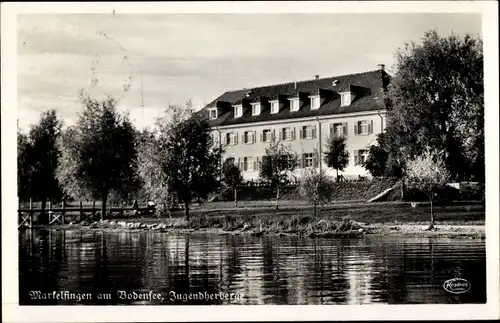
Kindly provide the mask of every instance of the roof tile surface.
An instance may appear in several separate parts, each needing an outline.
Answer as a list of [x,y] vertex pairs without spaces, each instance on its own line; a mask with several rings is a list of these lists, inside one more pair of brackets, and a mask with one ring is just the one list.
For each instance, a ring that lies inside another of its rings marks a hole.
[[[298,118],[314,116],[331,115],[385,109],[384,98],[384,93],[390,79],[390,75],[381,70],[375,70],[362,73],[316,79],[299,82],[294,82],[226,92],[209,104],[199,112],[203,116],[208,117],[208,108],[216,106],[218,101],[227,102],[227,108],[222,110],[216,120],[210,120],[211,126],[219,126],[241,124],[266,121]],[[243,104],[243,117],[234,118],[234,112],[230,105],[247,101],[251,102],[260,97],[264,98],[289,97],[293,94],[301,92],[301,106],[299,111],[291,112],[288,100],[283,100],[284,105],[278,113],[271,114],[269,110],[263,107],[261,114],[253,117],[250,104]],[[308,95],[319,89],[329,94],[318,110],[311,110]],[[354,94],[351,104],[347,106],[341,106],[339,93],[344,91],[349,88]],[[245,96],[250,93],[249,97]]]

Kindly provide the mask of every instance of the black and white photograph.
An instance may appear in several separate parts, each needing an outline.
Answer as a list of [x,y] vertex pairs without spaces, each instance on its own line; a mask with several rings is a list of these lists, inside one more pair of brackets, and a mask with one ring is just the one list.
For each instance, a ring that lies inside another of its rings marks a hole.
[[189,318],[195,310],[232,308],[233,320],[257,316],[263,304],[278,318],[289,318],[295,307],[277,313],[278,305],[307,305],[302,312],[320,307],[324,318],[337,319],[335,309],[353,305],[393,305],[401,317],[415,318],[433,314],[412,305],[447,305],[433,318],[456,317],[471,305],[478,318],[498,318],[498,28],[498,3],[481,1],[434,3],[422,1],[409,7],[376,1],[365,4],[343,3],[209,3],[106,4],[90,6],[71,4],[2,6],[2,249],[9,252],[9,269],[3,272],[5,306],[17,307],[11,321],[37,320],[33,311],[44,311],[39,321],[80,320],[84,317],[62,317],[57,310],[80,311],[93,315],[120,306],[123,321],[135,308],[147,320],[149,311],[175,309],[179,318]]

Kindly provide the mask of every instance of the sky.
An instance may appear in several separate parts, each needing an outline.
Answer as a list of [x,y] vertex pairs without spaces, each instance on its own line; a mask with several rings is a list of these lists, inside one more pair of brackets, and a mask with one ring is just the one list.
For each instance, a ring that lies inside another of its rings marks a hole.
[[108,94],[119,100],[118,111],[127,111],[137,128],[150,127],[168,104],[183,104],[190,99],[198,110],[226,91],[280,83],[311,79],[316,75],[324,77],[375,70],[378,64],[385,64],[389,73],[394,72],[394,52],[408,42],[419,42],[426,31],[434,29],[443,37],[451,33],[481,35],[481,15],[476,14],[327,14],[72,14],[28,14],[18,16],[17,44],[18,96],[18,113],[19,125],[24,131],[39,120],[40,113],[54,108],[66,126],[74,124],[84,108],[79,99],[81,89],[98,99]]

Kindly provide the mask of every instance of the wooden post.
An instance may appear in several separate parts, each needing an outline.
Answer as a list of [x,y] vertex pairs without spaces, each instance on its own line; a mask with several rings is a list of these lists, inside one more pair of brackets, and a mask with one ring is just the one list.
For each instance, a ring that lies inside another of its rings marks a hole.
[[92,204],[92,216],[95,217],[95,213],[96,211],[95,208],[96,210],[95,205],[95,199]]
[[66,201],[62,200],[62,213],[61,218],[63,226],[65,223],[65,202]]
[[80,201],[79,204],[80,222],[84,221],[83,220],[83,208],[82,201]]
[[48,221],[49,219],[48,223],[50,224],[52,220],[53,213],[52,212],[52,205],[51,201],[48,201],[49,210],[48,215]]
[[30,229],[33,223],[33,204],[31,196],[30,199],[30,210],[29,215]]

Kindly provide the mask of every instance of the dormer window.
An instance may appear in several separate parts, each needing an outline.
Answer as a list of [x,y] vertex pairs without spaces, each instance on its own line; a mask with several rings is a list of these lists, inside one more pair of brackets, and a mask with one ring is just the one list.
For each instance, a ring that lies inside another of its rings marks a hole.
[[279,112],[279,100],[272,100],[274,101],[270,101],[271,107],[271,114],[275,114]]
[[243,111],[243,106],[241,105],[235,105],[233,106],[234,110],[234,117],[237,118],[242,117]]
[[217,119],[218,115],[217,108],[211,108],[213,109],[208,109],[209,114],[209,118],[210,120],[214,120]]
[[290,110],[291,112],[295,112],[299,111],[299,105],[300,103],[299,98],[291,98],[290,101]]
[[342,92],[341,95],[341,106],[349,106],[351,104],[352,98],[352,93],[350,92]]
[[311,110],[315,110],[319,109],[320,105],[320,96],[318,95],[314,95],[316,96],[310,96],[311,104]]
[[252,115],[255,116],[260,115],[261,109],[261,103],[252,103]]

